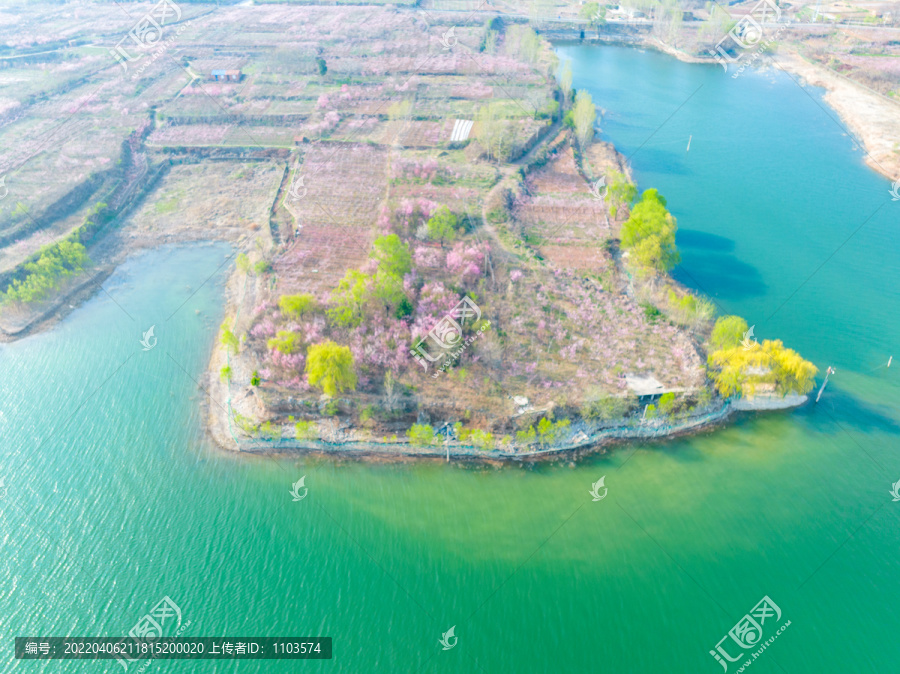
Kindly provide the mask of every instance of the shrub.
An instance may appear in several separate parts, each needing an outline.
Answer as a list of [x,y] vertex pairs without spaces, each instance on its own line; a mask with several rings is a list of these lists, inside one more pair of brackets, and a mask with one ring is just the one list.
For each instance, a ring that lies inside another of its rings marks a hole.
[[302,339],[300,335],[296,333],[288,331],[278,331],[276,337],[270,338],[267,342],[268,349],[273,349],[283,354],[288,355],[293,354],[300,350],[302,343]]
[[295,424],[295,437],[299,440],[312,440],[318,438],[318,429],[314,421],[300,421]]
[[258,372],[254,370],[251,375],[251,379],[250,380],[251,386],[258,387],[261,382]]
[[677,323],[688,326],[700,326],[710,320],[714,313],[714,306],[708,299],[698,297],[688,292],[680,298],[671,288],[668,294],[668,306],[670,314]]
[[230,381],[232,376],[232,368],[229,366],[223,366],[220,371],[220,376],[223,381]]
[[306,293],[297,295],[284,295],[279,298],[278,304],[279,308],[284,315],[292,318],[299,319],[316,310],[316,299],[312,294]]
[[281,435],[281,427],[274,425],[271,421],[267,421],[258,427],[260,435],[267,439],[274,440],[280,439]]
[[429,446],[439,444],[440,440],[440,436],[436,436],[434,430],[430,425],[424,424],[413,424],[407,432],[407,435],[411,443],[420,446]]
[[625,397],[607,396],[586,403],[582,410],[582,416],[587,419],[604,421],[621,418],[627,415],[633,406],[633,400]]
[[232,351],[232,353],[237,353],[239,348],[239,341],[233,332],[226,327],[226,323],[221,326],[221,341],[226,348]]
[[519,443],[527,445],[533,444],[536,440],[536,432],[534,426],[529,426],[529,428],[525,430],[517,431],[516,435],[516,439]]
[[670,392],[662,395],[658,401],[658,406],[659,412],[663,415],[669,416],[674,412],[676,401],[674,393]]
[[495,446],[494,436],[490,433],[479,429],[474,429],[470,434],[469,438],[473,445],[474,445],[479,449],[483,451],[491,451]]

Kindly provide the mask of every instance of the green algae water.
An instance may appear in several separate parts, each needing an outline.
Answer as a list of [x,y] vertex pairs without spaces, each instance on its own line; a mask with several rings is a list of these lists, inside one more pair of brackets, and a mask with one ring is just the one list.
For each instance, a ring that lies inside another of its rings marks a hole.
[[[589,89],[603,110],[602,133],[631,158],[641,188],[659,187],[680,223],[678,278],[754,324],[758,338],[779,338],[819,365],[838,368],[820,404],[787,413],[743,416],[725,429],[664,443],[628,445],[577,464],[477,469],[437,462],[398,465],[229,455],[209,446],[202,427],[206,396],[198,387],[222,312],[222,287],[231,250],[221,245],[169,247],[134,255],[104,285],[105,289],[50,331],[0,348],[0,672],[124,672],[115,661],[21,662],[12,657],[15,635],[122,636],[166,595],[181,608],[183,636],[328,636],[333,638],[333,661],[157,661],[146,672],[532,672],[713,673],[725,670],[709,653],[767,595],[790,624],[757,658],[728,663],[732,673],[748,660],[753,672],[889,672],[900,655],[898,507],[888,492],[900,476],[898,367],[884,367],[898,344],[900,306],[895,281],[900,262],[895,236],[900,205],[889,200],[888,182],[868,169],[815,90],[804,90],[785,75],[747,73],[734,81],[717,68],[686,65],[656,54],[617,48],[562,47],[559,55],[572,59],[576,87]],[[605,474],[608,496],[594,502],[588,491]],[[304,475],[308,496],[295,503],[289,489]],[[454,625],[458,642],[444,651],[438,639]],[[145,351],[139,340],[154,325],[153,348]],[[775,636],[772,622],[763,623],[763,641]]]

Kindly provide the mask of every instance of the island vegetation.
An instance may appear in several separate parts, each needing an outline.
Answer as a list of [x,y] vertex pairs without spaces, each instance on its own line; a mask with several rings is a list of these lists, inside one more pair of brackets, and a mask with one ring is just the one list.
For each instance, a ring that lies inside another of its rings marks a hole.
[[[741,318],[716,316],[710,300],[675,282],[669,274],[679,263],[676,220],[665,197],[650,185],[639,191],[625,159],[597,136],[603,102],[574,87],[571,66],[558,60],[546,36],[518,17],[436,12],[427,18],[404,7],[282,7],[228,7],[261,43],[240,59],[228,57],[230,40],[201,21],[179,35],[180,57],[119,66],[88,47],[76,52],[59,36],[59,48],[70,58],[64,70],[51,56],[32,57],[53,71],[57,87],[47,91],[29,61],[21,71],[28,83],[3,135],[11,146],[37,148],[32,131],[18,120],[51,94],[77,118],[89,83],[116,81],[91,101],[91,114],[117,120],[99,130],[90,149],[65,136],[60,148],[24,162],[17,181],[47,174],[45,161],[79,162],[68,183],[50,184],[37,193],[54,207],[42,210],[23,193],[0,205],[0,235],[10,238],[2,256],[3,318],[27,323],[76,285],[79,275],[96,265],[113,266],[136,247],[175,241],[225,239],[238,248],[209,374],[210,426],[219,444],[233,448],[341,446],[353,442],[379,447],[527,454],[587,444],[604,433],[665,433],[720,417],[730,398],[802,394],[811,388],[816,369],[776,339],[744,349]],[[600,32],[617,21],[614,7],[588,2],[566,14]],[[36,17],[17,27],[22,44],[35,43]],[[185,5],[183,21],[221,10]],[[50,243],[33,235],[67,219]],[[221,81],[211,64],[230,67],[238,79]],[[98,16],[98,29],[111,34],[122,27]],[[427,69],[409,54],[428,55]],[[303,46],[285,36],[304,34]]]

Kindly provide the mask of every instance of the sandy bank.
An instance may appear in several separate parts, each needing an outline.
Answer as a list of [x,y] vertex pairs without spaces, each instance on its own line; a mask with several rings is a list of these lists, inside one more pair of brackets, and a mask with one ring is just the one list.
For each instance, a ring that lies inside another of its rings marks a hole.
[[867,153],[866,163],[872,168],[892,180],[900,178],[900,104],[833,71],[817,64],[811,63],[795,52],[779,52],[773,59],[786,71],[800,76],[806,83],[826,89],[825,102],[835,110],[845,125],[863,145]]

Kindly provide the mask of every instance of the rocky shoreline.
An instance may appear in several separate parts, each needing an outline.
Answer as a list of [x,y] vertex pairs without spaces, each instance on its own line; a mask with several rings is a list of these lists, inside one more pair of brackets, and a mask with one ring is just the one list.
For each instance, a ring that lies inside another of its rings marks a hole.
[[808,403],[808,396],[795,395],[776,400],[763,399],[726,401],[711,412],[682,420],[672,425],[659,421],[637,425],[622,425],[599,429],[591,433],[579,429],[572,441],[533,451],[512,452],[497,450],[484,451],[470,445],[453,442],[427,447],[415,446],[408,442],[373,442],[364,440],[300,441],[293,439],[263,440],[247,438],[243,443],[227,430],[221,415],[210,409],[209,430],[219,446],[241,453],[266,455],[281,454],[309,454],[340,455],[358,458],[397,460],[421,458],[489,461],[537,461],[602,452],[612,445],[634,440],[655,441],[697,433],[721,425],[737,412],[768,411],[790,409]]

